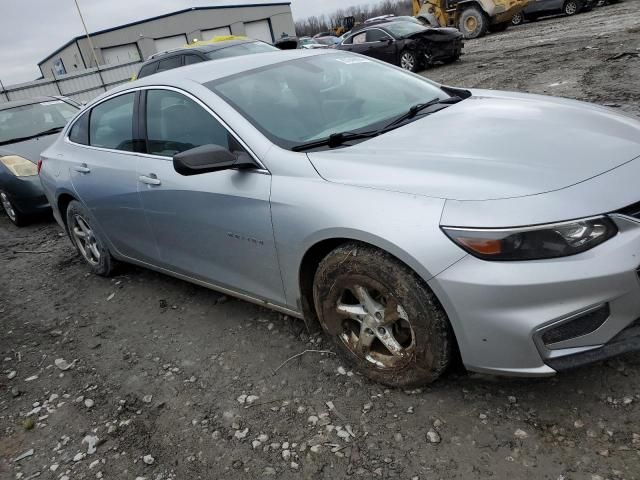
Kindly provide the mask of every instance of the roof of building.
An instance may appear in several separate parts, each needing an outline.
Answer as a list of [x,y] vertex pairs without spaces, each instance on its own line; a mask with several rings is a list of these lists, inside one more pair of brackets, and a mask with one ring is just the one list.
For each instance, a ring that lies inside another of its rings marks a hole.
[[[197,7],[192,7],[164,14],[140,20],[90,33],[89,35],[92,36],[103,34],[129,27],[165,18],[192,11],[243,8],[281,6],[291,5],[291,1],[285,1],[283,2],[261,3],[226,5],[207,6]],[[84,35],[80,35],[73,38],[37,63],[40,65],[73,43],[87,37]]]

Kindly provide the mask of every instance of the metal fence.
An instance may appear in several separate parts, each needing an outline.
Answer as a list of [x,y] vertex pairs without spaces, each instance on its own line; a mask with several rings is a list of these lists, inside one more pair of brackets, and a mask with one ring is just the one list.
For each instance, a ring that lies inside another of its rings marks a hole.
[[113,66],[88,69],[81,72],[63,75],[10,86],[0,86],[0,103],[9,101],[25,99],[38,96],[48,96],[63,95],[80,102],[90,100],[111,88],[128,81],[139,69],[142,64],[141,62],[130,63]]

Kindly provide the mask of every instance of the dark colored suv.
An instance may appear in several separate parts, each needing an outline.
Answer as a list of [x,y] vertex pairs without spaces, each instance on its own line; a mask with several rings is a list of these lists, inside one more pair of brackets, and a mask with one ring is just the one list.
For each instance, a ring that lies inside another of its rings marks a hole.
[[227,40],[204,44],[199,44],[153,55],[143,64],[135,78],[139,79],[153,74],[187,65],[213,60],[237,56],[274,51],[279,49],[265,42],[249,39],[234,40]]

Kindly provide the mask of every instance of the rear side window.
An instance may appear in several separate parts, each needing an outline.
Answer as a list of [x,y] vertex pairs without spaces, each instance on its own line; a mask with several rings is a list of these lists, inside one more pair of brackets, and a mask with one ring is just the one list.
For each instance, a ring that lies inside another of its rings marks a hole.
[[89,141],[89,112],[86,112],[76,121],[70,130],[69,136],[69,140],[75,143],[84,145],[88,145]]
[[203,61],[201,58],[196,55],[189,54],[184,56],[184,65],[188,65],[202,62]]
[[181,66],[181,56],[178,55],[164,59],[159,61],[158,70],[159,72],[176,68]]
[[133,151],[133,117],[135,93],[128,93],[103,102],[91,110],[89,134],[90,145],[98,147],[127,151]]
[[193,100],[177,92],[166,90],[148,90],[147,95],[147,106],[146,117],[148,149],[148,153],[157,155],[170,157],[176,154],[199,146],[211,144],[218,145],[233,151],[238,149],[233,139],[225,128],[216,119]]
[[139,72],[137,78],[140,78],[151,75],[151,74],[155,73],[158,63],[159,62],[153,62],[142,67]]

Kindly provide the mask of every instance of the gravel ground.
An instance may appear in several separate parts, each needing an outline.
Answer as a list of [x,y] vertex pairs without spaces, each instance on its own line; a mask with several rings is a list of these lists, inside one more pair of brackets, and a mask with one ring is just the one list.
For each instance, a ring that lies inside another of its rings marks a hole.
[[[321,337],[309,337],[302,322],[142,269],[126,266],[115,279],[91,277],[70,244],[51,220],[18,230],[2,216],[0,228],[0,479],[78,479],[91,478],[133,479],[296,478],[338,478],[465,479],[488,478],[573,479],[640,479],[640,353],[545,379],[504,379],[452,371],[434,385],[413,391],[388,390],[348,370],[330,353],[317,353],[334,348]],[[462,62],[424,72],[428,77],[453,85],[516,90],[559,95],[606,104],[640,115],[640,2],[630,1],[573,17],[539,21],[468,43]],[[312,350],[285,364],[287,359],[306,350]]]

